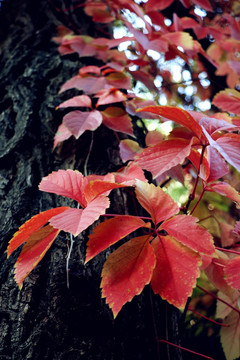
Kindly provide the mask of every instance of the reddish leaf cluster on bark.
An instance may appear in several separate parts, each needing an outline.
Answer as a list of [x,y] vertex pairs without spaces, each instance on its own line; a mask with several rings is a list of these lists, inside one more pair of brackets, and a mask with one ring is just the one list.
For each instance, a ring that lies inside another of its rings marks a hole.
[[[220,1],[221,15],[217,14],[209,0],[179,0],[190,16],[180,17],[174,12],[168,23],[163,11],[173,4],[173,0],[166,1],[152,0],[138,4],[131,0],[87,0],[84,4],[85,13],[103,26],[118,19],[125,28],[126,35],[119,39],[106,37],[95,38],[85,35],[76,35],[70,30],[60,26],[56,39],[61,55],[76,53],[81,57],[97,59],[102,65],[90,65],[84,67],[61,87],[60,92],[75,88],[79,94],[61,103],[57,109],[68,109],[54,138],[54,148],[73,135],[78,140],[85,131],[93,131],[103,125],[123,135],[119,145],[121,160],[127,164],[117,172],[101,176],[96,174],[85,176],[77,170],[59,170],[43,178],[39,186],[40,190],[67,197],[77,202],[78,206],[51,209],[34,216],[18,229],[9,243],[8,256],[21,245],[24,244],[15,266],[15,277],[19,287],[45,254],[61,230],[77,236],[105,215],[110,205],[109,193],[115,189],[133,188],[139,205],[148,213],[148,217],[120,214],[108,214],[111,218],[103,221],[95,227],[87,243],[86,262],[127,236],[131,238],[109,255],[103,267],[101,287],[103,296],[116,316],[124,305],[136,295],[141,293],[146,284],[150,284],[154,292],[178,308],[183,309],[195,286],[198,278],[203,271],[219,292],[225,307],[219,301],[217,313],[229,326],[221,329],[222,343],[227,359],[237,358],[240,340],[239,312],[237,308],[240,286],[240,225],[229,215],[229,223],[223,220],[222,213],[214,213],[217,230],[213,230],[208,210],[201,214],[204,204],[210,205],[209,194],[224,197],[240,205],[240,195],[237,189],[236,173],[240,171],[240,96],[236,86],[240,81],[240,22],[237,16],[237,1],[230,7]],[[151,55],[151,51],[159,53],[165,63],[179,59],[189,68],[200,100],[208,99],[210,89],[202,84],[200,74],[206,71],[202,57],[216,67],[216,75],[225,75],[228,87],[215,95],[211,104],[228,113],[215,112],[201,113],[192,108],[185,110],[179,105],[180,84],[173,84],[172,72],[164,66],[159,66]],[[146,133],[146,147],[142,148],[134,134],[132,122],[134,118],[153,120],[157,123],[171,121],[172,127],[168,137],[156,131]],[[182,204],[173,200],[164,184],[175,180],[190,187],[188,199]],[[138,96],[132,84],[143,84],[152,94],[152,100]],[[202,47],[200,41],[208,36],[214,40],[205,51]],[[160,92],[172,106],[163,106],[158,103]],[[150,183],[145,179],[144,170],[150,172],[154,181]],[[129,42],[127,52],[119,51],[117,46]],[[140,19],[141,26],[132,25],[129,19]],[[196,6],[205,11],[205,16],[197,15]],[[161,87],[156,85],[156,78],[161,79]],[[234,343],[229,339],[234,332]],[[142,235],[130,235],[136,231]]]

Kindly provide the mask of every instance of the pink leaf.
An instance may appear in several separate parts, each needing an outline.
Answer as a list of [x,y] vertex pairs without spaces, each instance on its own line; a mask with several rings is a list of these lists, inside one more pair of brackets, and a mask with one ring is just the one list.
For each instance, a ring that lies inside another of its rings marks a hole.
[[133,136],[133,131],[132,126],[131,119],[124,109],[117,107],[109,106],[111,107],[109,107],[103,111],[101,111],[101,114],[103,118],[103,124],[109,128],[115,131],[118,131]]
[[58,106],[57,109],[59,108],[74,107],[87,107],[91,108],[92,104],[90,97],[86,95],[79,95],[81,96],[77,96],[70,98],[71,99],[65,101]]
[[61,142],[68,139],[68,138],[72,136],[72,134],[66,126],[63,123],[59,126],[54,138],[54,144],[53,148],[54,148]]
[[122,102],[126,100],[127,98],[128,97],[119,90],[115,88],[110,88],[112,89],[106,89],[100,90],[97,94],[96,92],[96,97],[98,97],[99,98],[97,102],[96,107],[100,106],[101,105],[111,104],[113,103]]
[[137,163],[144,169],[149,170],[152,174],[154,179],[156,178],[168,170],[179,164],[182,164],[186,157],[190,154],[191,148],[191,141],[180,138],[177,138],[173,140],[165,140],[151,147],[149,147],[137,154],[135,158]]
[[155,225],[164,220],[178,213],[179,209],[178,204],[174,202],[174,200],[159,187],[155,186],[156,185],[146,183],[136,179],[136,188],[135,192],[138,200],[141,205],[151,216]]
[[143,170],[136,164],[132,162],[129,163],[129,164],[121,169],[114,173],[113,173],[115,177],[115,181],[118,183],[121,183],[126,185],[131,186],[135,185],[137,179],[141,180],[142,181],[147,181],[144,174]]
[[84,112],[76,110],[69,113],[63,117],[63,121],[64,125],[68,128],[75,137],[78,138],[87,130],[91,130],[91,131],[95,130],[101,125],[102,121],[102,116],[100,112],[96,110],[95,110],[88,112]]
[[221,178],[229,172],[229,169],[225,161],[217,151],[211,146],[210,145],[207,149],[208,153],[208,159],[210,171],[208,178],[208,182]]
[[225,134],[216,140],[218,147],[220,144],[220,153],[225,159],[227,161],[240,172],[240,136],[237,134]]
[[104,214],[106,209],[109,207],[109,199],[104,196],[100,196],[95,199],[89,203],[85,209],[77,209],[71,208],[65,211],[65,216],[58,215],[51,218],[50,223],[54,228],[68,232],[76,236],[80,233],[86,229],[91,225],[97,220],[98,220],[99,216]]
[[218,151],[221,155],[227,162],[233,166],[240,172],[240,139],[239,135],[235,134],[226,134],[222,136],[215,141],[208,133],[205,129],[206,128],[202,127],[204,133],[211,146]]
[[39,190],[52,193],[59,195],[65,196],[79,202],[81,206],[85,207],[87,204],[84,193],[84,189],[88,182],[80,172],[71,170],[59,170],[56,172],[54,172],[49,175],[44,177],[39,185]]
[[81,90],[82,90],[86,93],[91,94],[93,94],[104,88],[105,88],[106,83],[106,79],[103,77],[88,76],[82,77],[78,75],[69,80],[61,87],[60,92],[60,93],[69,89],[75,88]]
[[133,160],[135,155],[141,150],[141,149],[138,143],[135,141],[128,139],[126,139],[121,141],[119,146],[120,150],[120,155],[123,162],[125,162],[129,160]]

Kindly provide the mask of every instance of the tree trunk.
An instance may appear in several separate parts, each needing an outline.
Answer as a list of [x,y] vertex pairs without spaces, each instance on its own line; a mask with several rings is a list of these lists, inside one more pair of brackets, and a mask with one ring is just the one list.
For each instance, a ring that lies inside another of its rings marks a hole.
[[[106,258],[106,252],[85,266],[84,261],[85,247],[88,231],[76,239],[70,262],[70,289],[66,284],[66,258],[69,240],[66,234],[61,233],[45,257],[24,282],[23,289],[19,290],[14,280],[14,271],[13,266],[19,253],[18,249],[7,261],[6,250],[8,242],[18,227],[35,214],[53,207],[72,204],[69,200],[39,191],[38,185],[42,177],[48,175],[52,170],[72,168],[82,171],[87,164],[89,173],[103,174],[118,169],[121,164],[118,153],[118,144],[112,132],[102,126],[94,134],[93,146],[88,164],[86,163],[91,137],[90,131],[83,135],[77,143],[71,139],[52,152],[53,136],[63,116],[54,109],[63,100],[65,95],[57,95],[61,85],[68,79],[77,73],[81,63],[77,56],[60,57],[52,37],[56,35],[56,26],[62,23],[87,35],[97,31],[83,15],[81,9],[72,15],[58,10],[72,6],[71,1],[32,1],[4,0],[0,9],[0,37],[1,41],[0,68],[0,186],[1,207],[0,212],[1,233],[0,256],[1,260],[0,319],[0,360],[18,360],[35,359],[63,360],[154,359],[181,359],[181,354],[176,350],[167,350],[165,343],[157,351],[156,336],[166,338],[166,327],[169,331],[168,339],[174,342],[178,341],[178,313],[152,293],[147,286],[143,293],[124,306],[117,319],[113,321],[112,314],[101,298],[99,286],[102,265]],[[116,190],[112,198],[114,211],[120,214],[129,213],[129,201],[124,191]]]

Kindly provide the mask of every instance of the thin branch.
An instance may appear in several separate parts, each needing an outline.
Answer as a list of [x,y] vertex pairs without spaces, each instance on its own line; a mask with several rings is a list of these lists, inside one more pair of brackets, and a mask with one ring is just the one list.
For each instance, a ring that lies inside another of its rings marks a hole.
[[214,298],[218,300],[231,308],[235,311],[239,313],[240,315],[240,310],[239,310],[224,300],[220,298],[216,295],[208,291],[201,287],[202,286],[197,285],[196,287],[197,287],[201,290],[208,294]]
[[215,359],[212,358],[202,354],[186,348],[175,344],[170,342],[166,340],[159,340],[159,342],[162,342],[172,346],[176,347],[180,349],[191,353],[202,357],[206,359],[213,360]]
[[198,312],[194,310],[190,307],[187,308],[187,309],[197,315],[207,320],[216,324],[220,326],[227,327],[231,326],[230,325],[221,323],[209,318]]

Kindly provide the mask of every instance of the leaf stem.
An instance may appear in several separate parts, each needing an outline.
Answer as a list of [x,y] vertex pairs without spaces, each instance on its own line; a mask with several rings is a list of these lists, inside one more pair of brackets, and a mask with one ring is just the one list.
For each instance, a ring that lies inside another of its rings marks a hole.
[[198,285],[195,287],[197,287],[201,290],[208,294],[214,298],[216,298],[218,300],[231,308],[235,311],[239,313],[240,315],[240,310],[238,310],[238,309],[234,307],[230,304],[224,300],[220,298],[216,295],[210,292]]
[[202,314],[194,310],[190,307],[189,307],[186,309],[201,317],[220,326],[227,327],[231,326],[230,325],[221,323],[214,320],[205,316]]
[[187,211],[192,201],[193,200],[194,200],[197,187],[199,179],[200,169],[203,159],[205,150],[206,149],[206,145],[203,145],[202,148],[200,160],[198,169],[197,174],[197,175],[193,190],[189,196],[188,202],[187,203],[185,209]]
[[206,359],[213,360],[215,359],[212,358],[207,356],[194,351],[186,348],[179,345],[177,345],[166,340],[159,340],[159,342],[162,342],[178,348],[180,349],[191,353],[202,357]]
[[190,213],[191,216],[192,214],[200,202],[205,192],[205,188],[203,188],[198,200],[197,201],[193,208],[192,209]]
[[85,160],[84,167],[84,176],[87,176],[88,175],[87,168],[90,155],[92,150],[94,137],[94,132],[91,132],[91,140],[88,153]]

